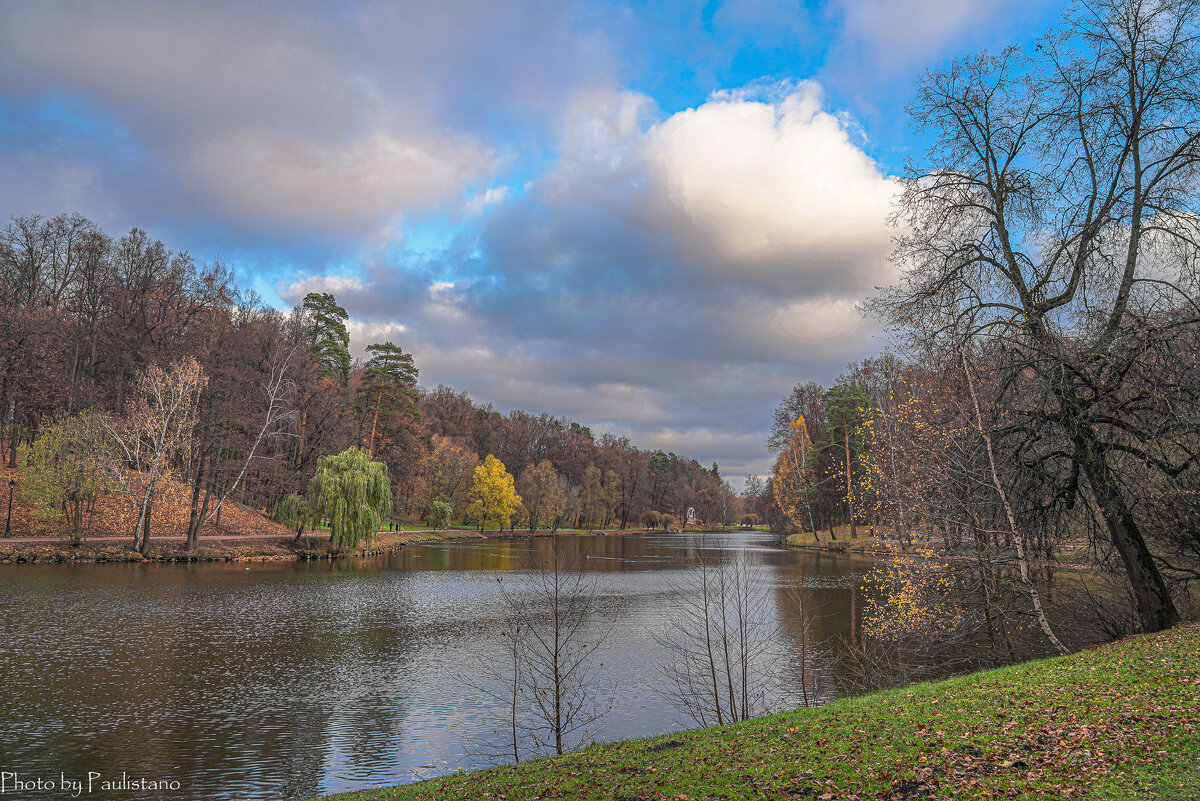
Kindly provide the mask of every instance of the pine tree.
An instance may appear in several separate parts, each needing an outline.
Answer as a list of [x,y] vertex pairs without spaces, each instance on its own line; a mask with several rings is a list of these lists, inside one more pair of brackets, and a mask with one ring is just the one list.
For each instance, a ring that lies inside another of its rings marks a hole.
[[373,453],[379,417],[389,417],[401,414],[411,419],[420,418],[416,403],[418,395],[414,387],[418,376],[418,370],[414,364],[412,355],[404,352],[398,345],[388,341],[382,344],[370,344],[366,349],[372,355],[365,367],[362,382],[359,387],[359,412],[369,414],[372,422],[366,451]]

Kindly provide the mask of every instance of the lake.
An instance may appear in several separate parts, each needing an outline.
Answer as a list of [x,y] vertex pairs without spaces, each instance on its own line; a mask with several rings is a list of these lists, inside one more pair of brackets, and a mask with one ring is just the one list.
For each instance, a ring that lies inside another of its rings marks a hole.
[[[506,612],[495,577],[527,569],[532,555],[552,547],[548,538],[520,538],[414,545],[381,557],[294,563],[0,565],[0,714],[0,769],[23,781],[84,781],[146,780],[179,783],[91,794],[101,798],[272,799],[295,798],[411,781],[482,764],[472,743],[494,738],[487,707],[496,705],[470,681],[480,662],[499,659],[504,649],[496,631]],[[597,580],[596,623],[613,627],[597,655],[605,681],[613,687],[611,711],[591,732],[597,740],[627,739],[695,727],[662,694],[662,637],[672,589],[700,551],[722,560],[744,552],[783,632],[798,645],[805,632],[793,599],[802,597],[814,622],[806,629],[810,640],[853,636],[860,589],[873,562],[863,557],[781,549],[768,534],[561,537],[561,547],[575,549]],[[63,789],[28,789],[19,798],[68,798]]]

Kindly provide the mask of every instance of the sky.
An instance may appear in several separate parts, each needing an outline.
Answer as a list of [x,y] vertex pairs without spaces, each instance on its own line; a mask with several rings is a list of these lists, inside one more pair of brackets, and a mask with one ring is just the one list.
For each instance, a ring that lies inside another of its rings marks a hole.
[[352,352],[388,339],[414,354],[424,387],[444,383],[503,410],[548,411],[653,447],[718,464],[737,489],[747,473],[768,474],[771,462],[764,445],[773,407],[799,381],[830,383],[849,362],[875,355],[888,344],[878,325],[858,312],[860,302],[891,280],[889,212],[906,158],[920,158],[925,144],[903,111],[917,76],[960,55],[1031,43],[1063,13],[1063,0],[906,0],[577,2],[573,0],[444,0],[440,2],[76,2],[0,0],[0,212],[7,216],[79,212],[116,235],[136,226],[203,261],[220,257],[270,304],[289,308],[311,291],[332,292],[351,316]]

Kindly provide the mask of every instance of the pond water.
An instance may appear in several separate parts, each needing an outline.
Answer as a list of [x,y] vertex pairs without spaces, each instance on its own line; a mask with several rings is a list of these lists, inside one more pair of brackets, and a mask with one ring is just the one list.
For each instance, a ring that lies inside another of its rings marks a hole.
[[[488,697],[466,680],[477,665],[503,653],[495,631],[506,613],[495,577],[528,568],[530,556],[551,548],[546,538],[415,545],[382,557],[331,562],[272,564],[0,565],[0,763],[10,798],[70,798],[61,788],[12,792],[13,781],[82,781],[97,772],[91,798],[294,799],[409,781],[480,765],[466,742],[489,738]],[[744,552],[785,634],[798,641],[804,632],[794,602],[798,590],[814,620],[807,633],[813,640],[853,635],[863,581],[872,563],[863,557],[782,550],[765,534],[562,537],[560,547],[576,549],[596,577],[599,598],[595,617],[613,627],[597,656],[614,691],[611,711],[591,732],[600,741],[647,736],[696,726],[664,699],[659,659],[672,586],[702,549],[720,559]],[[178,782],[178,789],[99,791],[102,781],[122,781]]]

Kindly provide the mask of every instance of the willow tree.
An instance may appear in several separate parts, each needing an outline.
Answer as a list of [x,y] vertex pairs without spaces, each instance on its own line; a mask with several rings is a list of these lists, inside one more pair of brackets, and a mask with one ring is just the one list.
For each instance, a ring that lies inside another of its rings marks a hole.
[[307,527],[312,525],[319,520],[312,505],[307,499],[300,495],[293,493],[286,496],[277,504],[274,514],[274,519],[290,528],[294,528],[296,533],[293,542],[299,543]]
[[350,448],[339,454],[320,458],[315,476],[310,483],[308,495],[314,516],[327,520],[331,531],[330,540],[336,550],[355,551],[362,542],[372,543],[384,520],[392,512],[392,494],[386,464],[372,460],[368,452],[358,448]]

